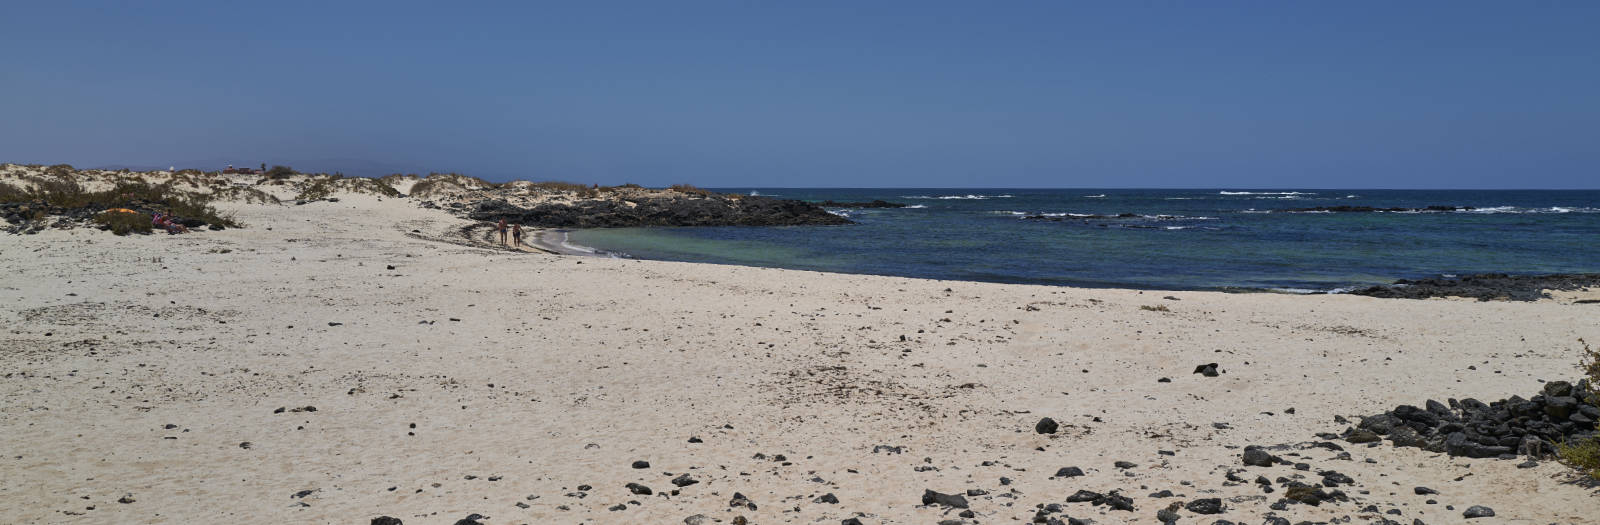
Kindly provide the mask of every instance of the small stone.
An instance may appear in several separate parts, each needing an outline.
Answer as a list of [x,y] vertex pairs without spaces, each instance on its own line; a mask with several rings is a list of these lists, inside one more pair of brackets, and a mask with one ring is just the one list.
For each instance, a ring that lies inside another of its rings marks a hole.
[[402,519],[386,516],[381,516],[371,519],[370,525],[403,525]]
[[814,504],[817,503],[838,504],[839,502],[838,498],[832,493],[827,493],[812,500]]
[[1196,367],[1193,373],[1202,375],[1205,377],[1217,377],[1219,374],[1217,367],[1218,367],[1218,363],[1210,363],[1202,365]]
[[694,479],[688,474],[684,473],[672,479],[671,482],[674,486],[681,487],[685,487],[699,483],[699,481]]
[[1077,477],[1085,475],[1079,467],[1062,467],[1054,475],[1054,477],[1061,478]]
[[1487,517],[1493,517],[1496,515],[1493,509],[1483,506],[1475,506],[1470,507],[1464,512],[1463,516],[1468,519]]
[[1040,434],[1055,434],[1058,430],[1058,423],[1051,418],[1045,417],[1040,420],[1035,426],[1035,431]]
[[1418,486],[1414,488],[1414,494],[1419,495],[1434,495],[1439,493],[1435,490],[1427,487],[1422,486]]
[[635,469],[645,469],[650,468],[649,462],[641,460],[632,462],[631,466]]
[[1113,463],[1115,467],[1121,469],[1129,469],[1138,466],[1134,463],[1126,461],[1117,461]]
[[636,483],[628,483],[624,486],[633,494],[638,495],[652,495],[653,491],[649,487]]

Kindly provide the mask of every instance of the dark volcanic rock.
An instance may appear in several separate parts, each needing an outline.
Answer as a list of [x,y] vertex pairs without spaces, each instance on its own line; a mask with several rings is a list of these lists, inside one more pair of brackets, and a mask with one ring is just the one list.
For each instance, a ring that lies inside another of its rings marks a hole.
[[370,525],[403,525],[403,523],[400,519],[387,516],[382,516],[371,519]]
[[649,487],[636,483],[629,483],[625,486],[632,494],[639,495],[652,495],[653,491]]
[[641,460],[632,462],[631,467],[635,469],[645,469],[650,468],[649,462]]
[[689,474],[685,473],[672,479],[671,482],[674,486],[681,487],[685,487],[699,483],[699,481],[691,478]]
[[1044,417],[1035,425],[1035,431],[1040,434],[1055,434],[1058,430],[1058,424],[1052,418]]
[[1084,473],[1079,467],[1064,467],[1059,469],[1054,475],[1054,477],[1061,478],[1084,476]]
[[1208,363],[1196,367],[1193,373],[1197,374],[1201,374],[1206,377],[1218,377],[1217,363]]
[[1185,505],[1184,508],[1189,511],[1198,514],[1217,514],[1222,513],[1224,509],[1220,498],[1205,498],[1192,501]]
[[479,201],[466,216],[470,219],[489,222],[501,220],[530,226],[584,228],[656,226],[758,226],[851,224],[849,220],[828,212],[820,206],[802,201],[753,196],[714,195],[702,197],[649,198],[630,203],[614,200],[594,200],[571,204],[547,203],[524,209],[499,200]]
[[839,501],[836,496],[832,493],[828,493],[813,499],[813,502],[816,503],[839,504]]
[[1091,502],[1103,498],[1103,494],[1085,490],[1078,490],[1077,492],[1067,497],[1066,501],[1070,503],[1085,502]]
[[1600,274],[1564,274],[1515,276],[1504,274],[1479,274],[1459,277],[1415,280],[1398,280],[1393,285],[1377,286],[1348,292],[1357,295],[1386,298],[1422,299],[1436,297],[1459,297],[1474,298],[1481,301],[1498,300],[1531,301],[1550,297],[1544,290],[1557,290],[1568,291],[1600,286]]
[[1252,446],[1246,448],[1242,456],[1242,460],[1245,465],[1263,467],[1268,467],[1272,466],[1274,462],[1279,461],[1276,457],[1259,447]]
[[949,507],[965,509],[969,507],[968,503],[964,496],[957,494],[945,494],[926,489],[921,499],[923,505],[931,505],[936,504]]
[[1470,506],[1463,514],[1464,518],[1470,519],[1474,518],[1493,517],[1496,515],[1492,508],[1482,506]]
[[1565,396],[1553,396],[1542,393],[1529,399],[1514,396],[1487,404],[1474,399],[1425,402],[1426,409],[1403,404],[1388,412],[1363,418],[1357,429],[1346,429],[1344,437],[1351,442],[1369,442],[1373,435],[1386,435],[1395,446],[1418,447],[1428,451],[1475,458],[1513,458],[1518,454],[1540,459],[1553,450],[1556,443],[1593,435],[1594,423],[1587,413],[1600,414],[1600,407],[1593,404],[1592,389],[1586,380],[1575,383],[1553,382],[1543,387],[1547,392],[1572,394]]

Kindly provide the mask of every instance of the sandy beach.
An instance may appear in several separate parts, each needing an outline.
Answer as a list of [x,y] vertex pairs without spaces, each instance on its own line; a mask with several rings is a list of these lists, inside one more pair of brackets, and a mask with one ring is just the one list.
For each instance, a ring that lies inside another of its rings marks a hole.
[[[1170,503],[1220,497],[1224,512],[1206,516],[1178,508],[1182,523],[1316,521],[1460,523],[1469,505],[1491,506],[1498,516],[1472,523],[1598,523],[1599,499],[1560,463],[1478,459],[1317,438],[1352,426],[1335,421],[1446,397],[1492,400],[1538,392],[1544,380],[1578,380],[1579,338],[1600,343],[1600,309],[1561,298],[1528,303],[1090,289],[945,281],[518,252],[473,245],[464,220],[399,199],[352,194],[303,206],[224,203],[247,228],[179,235],[116,236],[87,228],[0,237],[0,518],[6,523],[362,523],[387,515],[411,524],[450,524],[478,513],[481,523],[679,523],[700,514],[710,523],[941,523],[1029,523],[1043,505],[1061,505],[1048,519],[1151,524]],[[1263,494],[1256,477],[1319,480],[1321,470],[1349,476],[1348,501],[1270,509],[1283,493]],[[1287,446],[1272,453],[1308,466],[1245,467],[1239,456],[1248,445]],[[1131,497],[1132,512],[1065,500],[1080,490]],[[922,502],[925,490],[965,495],[969,510]],[[1060,423],[1054,435],[1034,431],[1043,416]],[[1192,373],[1206,363],[1218,363],[1217,378]],[[1078,467],[1082,476],[1054,477],[1064,467]]]

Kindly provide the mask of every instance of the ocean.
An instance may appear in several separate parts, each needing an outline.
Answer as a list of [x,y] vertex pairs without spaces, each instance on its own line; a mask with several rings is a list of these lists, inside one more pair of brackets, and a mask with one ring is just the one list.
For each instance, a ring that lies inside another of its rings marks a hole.
[[[1600,272],[1600,190],[1419,190],[1027,189],[980,189],[718,188],[722,191],[813,201],[863,202],[877,199],[910,205],[905,208],[828,208],[857,224],[840,226],[597,229],[571,232],[570,242],[624,257],[956,280],[1143,289],[1266,290],[1298,293],[1333,292],[1400,279],[1487,273],[1522,274]],[[1467,211],[1382,212],[1290,212],[1274,210],[1339,206],[1386,208],[1473,207]]]

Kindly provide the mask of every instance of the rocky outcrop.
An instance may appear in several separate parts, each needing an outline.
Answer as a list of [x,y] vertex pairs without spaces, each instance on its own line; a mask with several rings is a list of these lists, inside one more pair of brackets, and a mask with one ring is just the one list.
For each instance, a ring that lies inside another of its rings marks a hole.
[[1379,436],[1385,436],[1394,446],[1422,448],[1429,451],[1476,458],[1514,457],[1521,454],[1537,458],[1553,451],[1555,443],[1576,442],[1596,435],[1596,421],[1600,419],[1600,406],[1596,406],[1591,387],[1584,381],[1573,384],[1563,381],[1545,383],[1541,392],[1527,399],[1516,396],[1503,400],[1486,403],[1470,398],[1445,402],[1429,400],[1422,407],[1402,405],[1390,411],[1363,418],[1359,425],[1344,432],[1345,439],[1353,443],[1376,443]]
[[580,201],[575,204],[546,203],[524,208],[497,200],[479,201],[466,213],[469,219],[494,222],[504,218],[509,222],[538,227],[595,228],[651,226],[766,226],[851,224],[849,220],[830,213],[817,205],[801,201],[753,196],[712,195],[708,196],[661,197],[633,200],[600,200]]
[[1562,274],[1517,276],[1504,274],[1478,274],[1452,278],[1442,278],[1415,280],[1400,280],[1391,285],[1374,286],[1349,292],[1350,294],[1384,298],[1422,299],[1436,297],[1458,297],[1475,298],[1481,301],[1498,300],[1532,301],[1550,297],[1546,290],[1572,291],[1600,285],[1600,274]]

